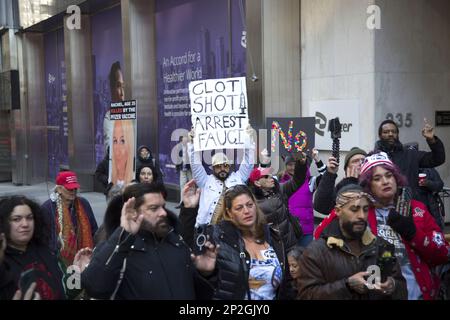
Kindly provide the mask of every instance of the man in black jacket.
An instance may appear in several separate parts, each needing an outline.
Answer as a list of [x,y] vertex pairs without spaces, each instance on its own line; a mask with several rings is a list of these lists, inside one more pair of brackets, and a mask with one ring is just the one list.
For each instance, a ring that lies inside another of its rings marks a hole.
[[256,198],[258,205],[265,215],[267,222],[279,230],[288,246],[289,251],[299,240],[303,234],[299,221],[289,212],[288,199],[302,186],[305,181],[306,175],[306,157],[301,154],[295,155],[295,167],[292,179],[282,184],[275,180],[271,174],[271,168],[263,168],[259,167],[254,169],[251,173],[249,179],[249,186]]
[[[443,212],[443,205],[442,200],[438,193],[444,188],[444,183],[436,169],[432,168],[419,168],[419,174],[425,174],[425,178],[418,181],[419,186],[418,191],[419,202],[420,201],[427,205],[429,211],[435,220],[438,226],[444,231],[444,222],[445,212]],[[418,143],[416,142],[404,144],[405,148],[418,150]]]
[[339,164],[334,157],[330,157],[327,164],[327,170],[324,174],[316,191],[314,199],[314,209],[322,214],[327,215],[331,212],[335,205],[336,193],[340,188],[348,184],[358,184],[358,180],[360,173],[362,163],[367,155],[365,151],[358,147],[353,147],[347,154],[345,158],[344,165],[345,178],[344,178],[335,186]]
[[378,133],[380,140],[376,142],[375,149],[386,152],[391,160],[400,168],[402,174],[407,177],[409,186],[411,187],[414,199],[421,201],[418,195],[419,184],[418,180],[419,168],[431,168],[439,166],[445,162],[445,149],[443,143],[438,137],[434,135],[434,129],[424,118],[425,125],[422,130],[422,134],[425,138],[432,152],[421,151],[405,148],[399,140],[399,130],[395,122],[391,120],[386,120],[381,123],[379,127]]
[[94,252],[91,262],[82,273],[81,278],[82,286],[90,297],[101,299],[177,299],[184,300],[209,298],[213,290],[203,276],[208,276],[215,268],[217,249],[210,243],[206,242],[206,251],[203,255],[192,256],[190,250],[179,235],[177,229],[177,224],[175,215],[165,209],[165,191],[163,185],[153,184],[141,184],[134,196],[127,199],[122,209],[121,222],[120,226],[107,241],[98,246]]

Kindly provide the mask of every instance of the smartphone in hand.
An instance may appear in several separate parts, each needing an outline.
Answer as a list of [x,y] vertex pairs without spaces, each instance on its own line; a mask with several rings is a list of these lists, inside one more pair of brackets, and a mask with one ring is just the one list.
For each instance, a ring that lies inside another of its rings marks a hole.
[[19,281],[19,287],[23,295],[27,291],[33,282],[36,282],[37,279],[36,278],[35,270],[33,269],[29,269],[29,270],[22,272]]
[[396,263],[396,259],[394,249],[386,244],[384,244],[380,246],[378,255],[377,264],[380,268],[381,276],[381,281],[382,283],[386,282],[388,277],[392,275],[394,267]]

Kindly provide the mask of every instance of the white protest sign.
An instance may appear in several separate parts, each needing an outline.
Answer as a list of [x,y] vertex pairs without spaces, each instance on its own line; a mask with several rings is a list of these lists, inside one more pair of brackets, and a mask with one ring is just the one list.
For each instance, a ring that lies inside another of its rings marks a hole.
[[315,139],[315,148],[322,150],[331,150],[332,144],[329,128],[329,120],[339,117],[342,129],[341,133],[340,146],[341,151],[348,151],[353,147],[360,146],[359,136],[360,138],[359,130],[360,126],[359,121],[359,106],[360,104],[358,100],[324,100],[320,101],[311,101],[309,104],[309,115],[316,118]]
[[248,125],[248,111],[246,85],[246,81],[245,77],[240,77],[236,78],[214,79],[194,81],[189,83],[189,90],[191,106],[191,120],[195,130],[194,148],[196,151],[220,149],[240,149],[248,147],[249,139],[246,129]]

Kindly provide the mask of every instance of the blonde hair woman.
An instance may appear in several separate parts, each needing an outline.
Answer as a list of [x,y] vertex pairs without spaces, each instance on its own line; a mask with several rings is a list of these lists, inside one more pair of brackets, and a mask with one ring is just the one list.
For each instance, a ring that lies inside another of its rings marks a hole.
[[131,182],[134,178],[134,157],[135,153],[134,132],[134,125],[132,120],[121,120],[119,121],[114,121],[112,133],[112,151],[111,155],[112,159],[111,174],[111,182],[115,185],[123,185]]

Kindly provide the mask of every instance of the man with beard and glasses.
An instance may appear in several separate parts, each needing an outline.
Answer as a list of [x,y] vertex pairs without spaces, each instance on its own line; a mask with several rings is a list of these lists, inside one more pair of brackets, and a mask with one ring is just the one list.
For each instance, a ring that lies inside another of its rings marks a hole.
[[[338,219],[333,220],[323,232],[321,238],[313,242],[305,249],[299,263],[298,294],[298,299],[347,299],[356,300],[403,299],[407,298],[406,282],[401,273],[399,263],[392,253],[394,250],[393,246],[381,238],[373,235],[367,226],[368,212],[373,200],[359,185],[351,184],[340,189],[337,194],[335,210]],[[380,257],[385,257],[390,254],[390,263],[392,270],[388,271],[384,268],[386,278],[384,282],[372,281],[370,269],[378,266]]]
[[388,154],[391,161],[399,167],[402,174],[406,176],[409,187],[411,187],[414,200],[422,201],[418,193],[420,187],[418,179],[419,168],[432,168],[441,165],[445,162],[445,149],[443,143],[438,137],[434,135],[434,128],[424,119],[425,124],[422,130],[422,134],[426,140],[431,152],[421,151],[404,147],[399,140],[399,129],[396,123],[391,120],[385,120],[379,125],[378,133],[380,140],[375,143],[375,150],[382,151]]
[[195,136],[195,131],[193,128],[189,134],[188,151],[192,174],[197,186],[202,190],[200,200],[198,214],[197,214],[195,227],[198,229],[201,226],[216,222],[216,219],[223,205],[223,197],[225,190],[236,185],[244,185],[253,169],[255,141],[252,135],[253,131],[250,124],[244,133],[250,137],[250,148],[244,149],[244,155],[238,170],[235,172],[231,170],[229,158],[223,153],[215,153],[212,159],[212,175],[208,175],[202,164],[201,153],[194,151],[194,146],[192,142]]
[[109,299],[134,300],[138,299],[153,300],[176,300],[209,299],[214,291],[205,278],[211,275],[215,267],[217,248],[209,242],[205,243],[206,250],[203,255],[194,256],[179,235],[177,218],[173,213],[165,209],[165,202],[166,192],[162,184],[139,184],[134,193],[125,197],[121,215],[120,225],[107,241],[100,244],[93,253],[92,259],[81,275],[81,283],[83,288],[89,296],[99,299]]

